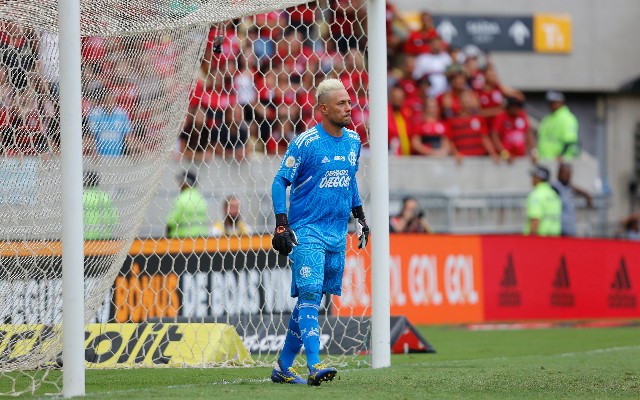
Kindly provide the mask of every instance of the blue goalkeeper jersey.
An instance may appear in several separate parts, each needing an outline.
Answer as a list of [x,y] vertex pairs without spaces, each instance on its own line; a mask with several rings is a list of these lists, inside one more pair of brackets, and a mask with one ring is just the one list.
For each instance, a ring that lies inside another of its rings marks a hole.
[[[287,213],[290,225],[295,232],[300,243],[315,243],[324,244],[328,249],[343,248],[346,244],[347,226],[352,208],[361,205],[356,176],[358,170],[361,144],[358,134],[343,127],[341,137],[330,136],[319,124],[297,136],[288,147],[280,168],[275,177],[273,188],[274,210],[276,214]],[[286,206],[286,186],[290,186],[289,205],[288,213]]]

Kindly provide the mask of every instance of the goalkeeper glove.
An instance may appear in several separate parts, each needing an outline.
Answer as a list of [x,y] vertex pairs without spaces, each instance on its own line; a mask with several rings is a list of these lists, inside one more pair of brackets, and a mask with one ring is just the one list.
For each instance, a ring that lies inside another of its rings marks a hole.
[[276,227],[272,241],[272,247],[280,253],[280,254],[287,255],[292,251],[293,247],[298,244],[295,233],[291,229],[288,223],[288,219],[286,214],[276,214]]
[[358,248],[365,248],[368,242],[370,230],[367,224],[362,205],[356,207],[352,208],[352,212],[353,216],[357,219],[356,224],[356,234],[358,237]]

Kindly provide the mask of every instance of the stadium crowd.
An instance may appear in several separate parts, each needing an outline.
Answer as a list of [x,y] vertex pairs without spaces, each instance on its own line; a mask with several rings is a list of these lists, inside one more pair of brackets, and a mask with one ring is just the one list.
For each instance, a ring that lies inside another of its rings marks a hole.
[[[318,120],[313,107],[314,87],[327,76],[338,76],[351,94],[353,128],[361,136],[364,147],[368,146],[368,107],[366,99],[369,78],[365,68],[366,25],[365,8],[353,1],[330,1],[330,8],[321,19],[316,14],[321,12],[316,3],[236,21],[226,25],[221,55],[211,51],[213,41],[220,33],[215,26],[211,30],[198,84],[192,96],[188,115],[179,144],[179,152],[190,158],[207,161],[214,154],[244,158],[251,150],[271,154],[282,154],[290,140]],[[420,27],[412,30],[391,4],[387,3],[387,20],[389,111],[389,151],[395,155],[453,156],[460,161],[466,156],[490,156],[497,162],[528,156],[536,161],[536,140],[523,108],[524,98],[522,92],[501,83],[492,60],[473,45],[458,49],[445,43],[438,34],[428,11],[420,14]],[[316,21],[326,21],[326,26],[318,25]]]
[[[176,148],[178,155],[197,161],[209,161],[215,154],[242,160],[254,151],[269,154],[283,154],[290,140],[318,120],[313,106],[316,85],[325,77],[334,76],[342,80],[352,97],[352,127],[361,136],[364,147],[368,146],[368,106],[366,98],[369,78],[365,68],[366,28],[366,7],[362,0],[330,0],[324,10],[315,2],[282,11],[242,18],[211,27],[199,73]],[[524,97],[521,92],[502,83],[491,58],[472,45],[459,49],[444,42],[436,30],[429,12],[421,12],[418,26],[408,24],[389,1],[387,7],[387,38],[389,102],[389,151],[395,155],[454,156],[459,162],[466,156],[489,156],[497,162],[525,156],[536,159],[536,138],[523,109]],[[84,37],[82,43],[83,71],[83,133],[85,154],[110,157],[143,152],[156,143],[150,117],[152,100],[171,90],[163,79],[175,72],[176,44],[165,38],[140,39]],[[58,149],[57,92],[57,35],[40,32],[0,19],[0,125],[3,153],[31,155]],[[214,44],[220,36],[222,40],[220,51],[214,51]],[[145,69],[143,77],[133,72]]]

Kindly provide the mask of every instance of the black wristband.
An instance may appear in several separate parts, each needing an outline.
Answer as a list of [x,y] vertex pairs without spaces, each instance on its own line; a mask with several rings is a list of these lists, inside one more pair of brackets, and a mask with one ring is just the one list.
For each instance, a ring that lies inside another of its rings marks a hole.
[[288,219],[287,214],[277,214],[275,215],[276,219],[276,226],[279,226],[288,225]]
[[353,216],[357,219],[361,219],[366,220],[363,208],[363,206],[361,205],[352,208],[352,212]]

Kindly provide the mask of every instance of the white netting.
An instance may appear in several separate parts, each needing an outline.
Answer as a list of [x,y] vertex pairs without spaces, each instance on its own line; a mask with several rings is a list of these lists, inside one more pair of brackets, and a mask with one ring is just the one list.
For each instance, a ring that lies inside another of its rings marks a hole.
[[[82,0],[81,8],[83,121],[86,321],[110,322],[175,321],[192,323],[217,321],[233,324],[258,363],[271,363],[278,350],[293,302],[288,296],[290,277],[286,262],[269,249],[273,221],[270,193],[271,181],[289,140],[315,123],[314,88],[327,75],[342,78],[353,97],[355,127],[366,145],[366,131],[365,4],[357,0],[334,0],[293,7],[301,1]],[[62,315],[60,158],[57,1],[0,2],[0,260],[0,372],[0,392],[12,394],[37,390],[41,385],[57,392],[62,384],[58,374],[49,370],[57,365],[62,346],[59,325]],[[323,321],[325,331],[335,334],[329,351],[329,337],[324,352],[339,356],[364,352],[369,323],[358,312],[340,311],[345,317],[335,317],[336,307],[328,303]],[[195,175],[204,200],[204,217],[200,229],[165,228],[181,183],[191,181],[185,170]],[[248,237],[240,238],[221,220],[221,207],[228,201],[232,210],[239,201]],[[352,255],[347,270],[362,270]],[[223,36],[221,53],[216,52],[216,37]],[[203,360],[203,366],[221,363]]]

